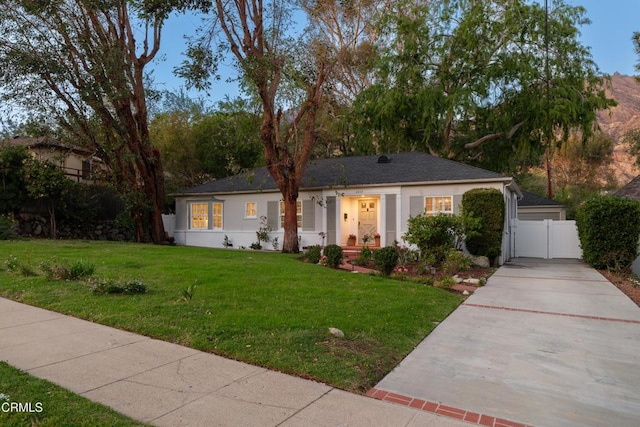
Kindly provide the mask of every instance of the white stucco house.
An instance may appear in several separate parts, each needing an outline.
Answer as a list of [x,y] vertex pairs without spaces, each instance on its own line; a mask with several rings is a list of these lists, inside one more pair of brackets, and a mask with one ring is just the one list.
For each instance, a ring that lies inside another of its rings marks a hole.
[[[333,158],[312,161],[308,164],[299,195],[298,208],[298,223],[301,246],[320,244],[346,245],[350,234],[357,235],[357,244],[362,244],[364,235],[380,234],[381,246],[391,245],[395,240],[403,244],[402,235],[406,232],[408,219],[421,213],[433,214],[443,212],[456,214],[460,212],[462,196],[466,191],[476,188],[496,188],[504,194],[506,212],[501,263],[514,256],[514,248],[510,236],[512,220],[517,218],[517,199],[523,196],[513,178],[475,167],[423,153],[406,152],[396,154]],[[177,244],[210,247],[222,247],[226,235],[235,247],[247,247],[256,240],[256,233],[263,219],[272,228],[271,237],[278,237],[282,243],[283,212],[280,193],[266,168],[262,167],[249,172],[199,185],[176,194],[176,217],[174,235]]]

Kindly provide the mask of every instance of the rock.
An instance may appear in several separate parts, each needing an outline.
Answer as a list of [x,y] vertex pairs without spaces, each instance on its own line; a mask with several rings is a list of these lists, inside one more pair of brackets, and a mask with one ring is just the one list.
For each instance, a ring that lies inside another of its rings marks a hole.
[[465,290],[464,290],[462,294],[466,296],[470,295],[469,291]]
[[463,279],[456,275],[452,277],[454,278],[452,279],[454,279],[456,284],[459,284],[463,282]]
[[42,232],[42,226],[40,224],[36,223],[34,228],[33,229],[33,234],[37,236],[41,234]]
[[335,336],[340,338],[344,338],[344,332],[339,329],[331,327],[330,326],[329,331],[330,333]]
[[487,256],[471,256],[471,258],[472,264],[481,268],[489,268],[490,266],[490,262]]
[[465,280],[465,283],[467,283],[471,285],[478,286],[480,284],[480,280],[475,278],[469,278]]

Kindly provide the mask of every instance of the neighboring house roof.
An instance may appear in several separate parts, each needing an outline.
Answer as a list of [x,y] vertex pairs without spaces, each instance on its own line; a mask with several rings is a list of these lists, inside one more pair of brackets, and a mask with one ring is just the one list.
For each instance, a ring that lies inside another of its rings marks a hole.
[[613,194],[619,197],[640,201],[640,176],[638,176],[616,192]]
[[536,195],[536,194],[525,191],[522,191],[523,196],[518,202],[518,207],[551,207],[549,206],[557,207],[561,207],[564,205],[557,201]]
[[28,149],[33,148],[52,148],[59,149],[62,151],[70,151],[78,153],[91,154],[91,152],[82,148],[70,146],[50,137],[15,137],[8,140],[9,145],[16,146],[21,146]]
[[[305,172],[301,189],[305,190],[322,188],[381,185],[427,183],[440,183],[458,181],[499,181],[510,182],[511,178],[494,172],[419,152],[406,152],[383,156],[377,155],[323,159],[310,161]],[[266,169],[262,167],[249,172],[231,177],[213,181],[181,191],[176,195],[211,194],[278,190],[275,182]]]

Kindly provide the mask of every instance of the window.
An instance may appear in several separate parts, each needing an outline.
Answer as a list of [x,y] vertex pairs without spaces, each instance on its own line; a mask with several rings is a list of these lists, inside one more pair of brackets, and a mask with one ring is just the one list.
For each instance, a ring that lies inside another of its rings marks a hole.
[[191,229],[207,229],[208,227],[209,207],[207,203],[191,203]]
[[191,203],[191,229],[223,229],[223,203],[215,202],[207,202],[201,203]]
[[245,214],[245,218],[257,218],[257,203],[255,202],[248,202],[246,203]]
[[425,216],[433,216],[442,213],[453,214],[453,201],[451,196],[446,196],[442,197],[425,197]]
[[[297,226],[298,228],[302,228],[302,204],[301,200],[296,202],[297,216]],[[284,228],[284,205],[285,207],[284,201],[280,201],[280,228]]]
[[221,203],[214,203],[212,204],[213,208],[212,213],[213,211],[212,219],[213,225],[213,229],[222,229],[223,227],[223,204]]

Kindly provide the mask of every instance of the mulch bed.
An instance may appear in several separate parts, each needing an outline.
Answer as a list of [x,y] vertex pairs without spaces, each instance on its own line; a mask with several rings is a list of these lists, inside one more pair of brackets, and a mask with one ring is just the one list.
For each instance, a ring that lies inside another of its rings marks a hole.
[[640,286],[635,286],[627,276],[610,272],[606,270],[599,270],[600,273],[624,293],[633,301],[640,307]]

